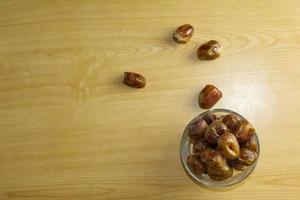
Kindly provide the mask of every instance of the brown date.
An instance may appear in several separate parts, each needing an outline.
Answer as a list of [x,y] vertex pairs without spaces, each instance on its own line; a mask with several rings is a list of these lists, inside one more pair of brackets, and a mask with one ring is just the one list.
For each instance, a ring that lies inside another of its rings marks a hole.
[[214,121],[218,118],[217,117],[214,113],[208,112],[202,117],[205,121],[206,121],[209,126],[213,121]]
[[210,146],[205,139],[206,138],[202,138],[196,142],[193,147],[193,153],[197,155],[201,155],[199,154],[204,151],[206,149],[210,147]]
[[255,135],[252,135],[250,139],[245,142],[242,146],[243,148],[247,148],[255,152],[257,151],[257,143],[255,137]]
[[189,24],[185,24],[177,28],[175,32],[173,34],[173,39],[178,43],[187,43],[191,38],[194,32],[194,27]]
[[207,143],[213,144],[217,144],[217,142],[220,136],[225,133],[228,132],[228,129],[225,124],[218,120],[215,121],[207,127],[205,134],[205,139],[209,142]]
[[187,163],[188,165],[195,174],[198,175],[198,176],[203,174],[204,172],[205,174],[206,169],[205,165],[202,162],[198,156],[194,155],[189,155],[187,159]]
[[193,123],[189,125],[187,134],[188,134],[190,138],[196,140],[201,138],[204,137],[205,131],[208,126],[207,122],[205,120],[201,119],[197,119],[197,120],[193,122]]
[[233,160],[230,160],[229,162],[229,166],[237,170],[241,171],[246,169],[247,167],[247,165],[242,162],[241,162],[237,159]]
[[217,169],[208,167],[207,169],[207,173],[210,178],[216,181],[221,181],[226,179],[232,176],[233,172],[232,168],[230,167],[226,164],[222,167],[223,168]]
[[239,143],[242,143],[250,139],[255,133],[255,131],[251,124],[246,120],[240,120],[239,123],[239,125],[237,129],[234,133]]
[[240,154],[238,158],[238,159],[240,162],[245,164],[249,166],[249,165],[253,164],[256,160],[257,156],[257,153],[246,148],[241,148],[240,150]]
[[239,126],[239,119],[236,115],[232,114],[227,114],[229,115],[225,115],[223,119],[222,118],[222,122],[233,132],[236,132]]
[[219,100],[222,96],[222,92],[216,87],[212,85],[208,84],[202,89],[198,97],[198,102],[199,106],[203,109],[209,109],[215,105]]
[[228,160],[233,160],[237,158],[239,156],[240,152],[240,147],[238,142],[235,136],[231,133],[225,133],[219,137],[218,141],[218,145],[223,151],[225,155]]
[[200,153],[200,157],[202,162],[206,164],[208,167],[216,169],[219,169],[225,166],[226,164],[226,160],[225,156],[219,151],[208,148],[206,149]]
[[197,55],[200,60],[212,60],[218,58],[220,55],[220,45],[217,41],[213,40],[211,40],[203,44],[198,48]]
[[144,88],[146,84],[146,79],[141,75],[137,73],[133,72],[124,72],[124,74],[123,83],[130,87],[137,88]]

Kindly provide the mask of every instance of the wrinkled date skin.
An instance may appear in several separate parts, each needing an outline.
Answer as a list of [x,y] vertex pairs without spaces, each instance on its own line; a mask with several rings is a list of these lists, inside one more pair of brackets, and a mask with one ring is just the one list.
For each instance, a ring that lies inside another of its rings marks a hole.
[[257,153],[249,149],[245,148],[241,148],[239,157],[237,159],[229,161],[229,165],[235,169],[238,170],[244,170],[250,165],[254,163],[257,158]]
[[209,85],[211,84],[207,85],[203,88],[198,97],[198,102],[199,106],[203,109],[209,109],[213,107],[221,98],[222,97],[222,93],[218,88],[213,85]]
[[194,155],[189,155],[187,159],[187,163],[188,165],[197,176],[198,174],[198,176],[203,174],[204,173],[205,173],[206,169],[205,165],[202,162],[198,156]]
[[220,169],[226,165],[226,159],[225,157],[220,151],[207,148],[208,149],[206,149],[200,153],[200,157],[202,162],[204,163],[209,167],[215,169]]
[[183,25],[178,28],[177,29],[173,34],[173,39],[178,43],[187,43],[191,38],[194,32],[194,29],[192,25],[188,24],[185,24]]
[[236,132],[234,133],[239,143],[242,143],[250,139],[255,133],[255,131],[251,124],[248,121],[244,120],[240,120],[239,123],[239,125]]
[[206,139],[208,143],[213,144],[217,144],[217,142],[220,136],[225,133],[228,132],[228,129],[225,124],[218,120],[215,121],[207,127],[205,134],[205,139]]
[[198,48],[197,55],[200,61],[201,60],[213,60],[219,57],[220,55],[220,45],[217,41],[213,40],[211,40],[206,43],[205,43]]
[[137,88],[144,88],[146,84],[146,79],[141,75],[137,73],[133,72],[124,72],[124,74],[123,83],[130,87]]
[[208,167],[207,169],[207,173],[211,179],[215,180],[216,181],[221,181],[226,179],[232,176],[233,172],[232,168],[230,167],[226,164],[222,167],[223,168],[217,169]]
[[249,166],[250,165],[254,163],[257,157],[257,153],[246,148],[241,148],[240,150],[240,154],[238,158],[238,161],[239,159],[240,163],[243,163]]
[[255,135],[252,135],[250,139],[245,142],[242,146],[243,148],[247,148],[255,152],[257,151],[257,143],[255,139]]
[[204,139],[206,138],[202,138],[196,142],[193,147],[193,153],[197,155],[201,155],[199,154],[204,151],[206,149],[210,147],[210,146],[206,140]]
[[235,160],[230,160],[229,162],[229,166],[230,166],[237,170],[241,171],[246,169],[247,167],[247,165],[242,162],[241,162],[237,159]]
[[213,113],[207,112],[209,113],[207,113],[201,118],[204,119],[207,123],[209,125],[217,119],[217,116]]
[[207,122],[205,120],[201,119],[197,119],[196,121],[191,124],[190,125],[188,128],[188,134],[191,139],[196,140],[201,138],[204,137],[205,131],[208,126]]
[[218,142],[218,146],[223,150],[224,154],[228,160],[232,160],[237,159],[240,153],[240,147],[238,142],[235,136],[231,133],[225,133],[219,137]]
[[233,133],[236,132],[239,126],[239,119],[236,115],[232,114],[227,114],[229,115],[225,115],[223,119],[222,120],[222,121]]

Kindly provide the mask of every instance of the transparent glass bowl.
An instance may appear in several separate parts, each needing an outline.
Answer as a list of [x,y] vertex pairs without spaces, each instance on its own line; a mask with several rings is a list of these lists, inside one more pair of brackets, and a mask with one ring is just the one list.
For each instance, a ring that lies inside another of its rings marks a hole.
[[217,115],[217,116],[229,114],[234,114],[238,116],[243,119],[245,119],[243,116],[230,110],[222,109],[213,109],[215,110],[210,110],[202,113],[193,119],[188,125],[185,129],[183,134],[182,137],[180,145],[180,156],[182,165],[187,175],[198,185],[208,189],[224,189],[229,188],[240,183],[248,177],[254,170],[258,161],[260,152],[260,147],[259,140],[256,134],[255,133],[255,137],[257,144],[257,157],[256,161],[252,165],[247,167],[246,169],[242,171],[237,171],[235,169],[233,175],[229,178],[225,180],[221,181],[215,181],[209,178],[208,175],[204,174],[200,176],[197,176],[189,167],[186,162],[188,155],[192,153],[192,149],[193,145],[190,142],[189,137],[187,134],[187,129],[196,119],[201,118],[206,114],[209,113],[213,113]]

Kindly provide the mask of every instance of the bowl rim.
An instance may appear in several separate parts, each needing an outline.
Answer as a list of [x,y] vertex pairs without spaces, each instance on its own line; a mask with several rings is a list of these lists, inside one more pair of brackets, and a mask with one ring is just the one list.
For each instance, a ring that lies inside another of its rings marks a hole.
[[[190,121],[183,131],[180,143],[180,151],[179,151],[181,163],[183,168],[184,168],[185,173],[189,176],[191,180],[199,186],[204,187],[202,188],[217,190],[223,189],[230,188],[239,184],[246,180],[253,172],[256,167],[260,154],[260,144],[259,139],[257,135],[257,132],[255,132],[255,136],[257,143],[257,156],[256,160],[252,165],[247,167],[247,169],[242,171],[238,173],[240,176],[230,182],[229,183],[227,179],[223,181],[213,181],[212,179],[210,184],[208,184],[205,180],[201,179],[204,175],[200,177],[194,174],[192,170],[190,170],[189,166],[188,166],[184,157],[184,151],[182,151],[186,149],[186,141],[190,139],[189,138],[186,133],[187,129],[190,125],[192,123],[197,119],[202,116],[208,113],[216,113],[221,112],[229,114],[234,114],[242,118],[248,120],[240,114],[228,109],[224,109],[220,108],[217,109],[207,110],[199,114]],[[238,175],[230,177],[233,178]],[[213,186],[212,183],[216,183]]]

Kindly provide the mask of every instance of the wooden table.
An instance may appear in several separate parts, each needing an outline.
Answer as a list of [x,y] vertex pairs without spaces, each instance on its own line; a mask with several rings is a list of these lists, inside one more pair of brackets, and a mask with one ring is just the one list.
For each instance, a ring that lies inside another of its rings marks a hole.
[[[155,1],[151,0],[117,1],[76,0],[71,1],[49,0],[3,0],[0,4],[0,193],[0,199],[27,200],[59,199],[64,200],[106,199],[189,200],[261,199],[266,200],[300,200],[300,106],[300,0],[266,1],[262,0],[228,1],[219,0],[211,1]],[[179,157],[179,145],[182,133],[188,122],[202,111],[197,104],[197,94],[208,83],[216,84],[223,92],[223,97],[215,107],[231,109],[247,117],[256,127],[261,143],[261,156],[254,174],[241,186],[225,192],[213,192],[198,187],[184,173]],[[196,57],[197,46],[211,39],[218,40],[222,45],[222,56],[214,61],[199,61]],[[185,45],[176,44],[172,39],[172,32],[183,23],[191,23],[195,28],[195,33],[191,41]],[[139,90],[127,87],[121,83],[123,71],[134,71],[143,74],[147,80],[146,88]]]

